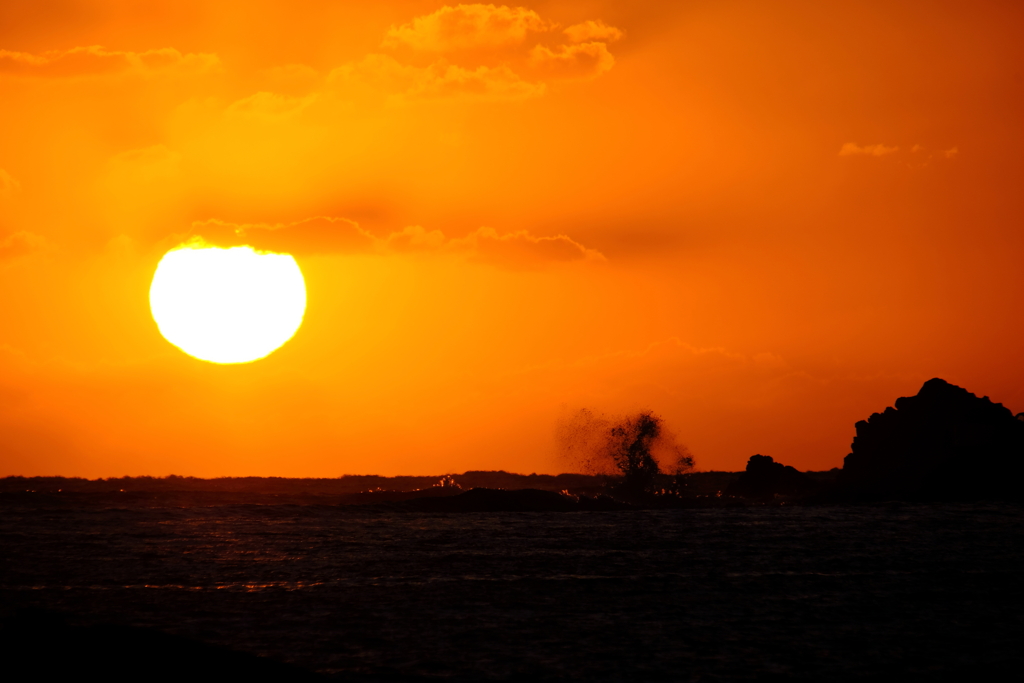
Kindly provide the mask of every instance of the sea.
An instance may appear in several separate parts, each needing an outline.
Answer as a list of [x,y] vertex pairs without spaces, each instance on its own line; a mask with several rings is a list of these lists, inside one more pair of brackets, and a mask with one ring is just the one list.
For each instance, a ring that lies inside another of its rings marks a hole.
[[321,504],[194,504],[163,507],[80,504],[35,506],[25,498],[0,506],[0,616],[11,621],[27,610],[44,610],[76,619],[152,630],[291,665],[333,681],[815,681],[875,679],[934,680],[952,675],[972,680],[1022,668],[1024,557],[1022,506],[1008,503],[779,506],[647,511],[429,514]]

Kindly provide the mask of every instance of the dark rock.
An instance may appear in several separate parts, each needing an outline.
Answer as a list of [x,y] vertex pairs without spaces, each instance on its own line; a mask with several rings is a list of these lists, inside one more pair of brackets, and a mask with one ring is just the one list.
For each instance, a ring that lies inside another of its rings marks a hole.
[[813,491],[817,485],[811,478],[792,467],[775,462],[771,456],[757,454],[750,457],[745,470],[725,491],[726,495],[753,498],[771,498],[776,495],[795,496],[804,495]]
[[937,500],[973,500],[985,498],[1020,498],[1024,458],[1024,422],[1002,405],[936,378],[926,382],[916,396],[896,399],[895,406],[856,424],[856,435],[838,481],[840,491],[849,496],[872,499]]

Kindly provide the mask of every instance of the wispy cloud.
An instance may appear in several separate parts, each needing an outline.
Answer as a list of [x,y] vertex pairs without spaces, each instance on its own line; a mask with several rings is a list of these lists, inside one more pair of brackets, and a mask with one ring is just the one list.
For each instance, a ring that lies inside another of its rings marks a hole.
[[461,98],[496,100],[519,100],[544,94],[545,84],[525,80],[506,65],[467,67],[450,64],[442,61],[423,67],[404,64],[389,55],[373,54],[360,61],[337,68],[328,75],[328,85],[344,95],[351,87],[367,87],[386,95],[406,99]]
[[592,42],[573,45],[562,45],[552,49],[542,45],[535,46],[530,54],[530,65],[540,75],[548,79],[583,80],[595,78],[611,69],[616,62],[604,43]]
[[356,253],[373,251],[378,243],[377,238],[349,219],[318,216],[290,223],[276,224],[254,223],[239,224],[213,219],[193,223],[191,235],[200,237],[209,245],[225,247],[248,245],[259,250],[288,253],[298,256],[338,253]]
[[108,50],[101,46],[86,46],[57,51],[49,51],[38,54],[0,50],[0,73],[52,78],[86,76],[131,72],[148,74],[172,71],[204,72],[219,68],[220,62],[216,54],[198,53],[184,54],[173,48],[164,48],[138,52]]
[[[380,48],[396,51],[390,54],[372,54],[334,69],[327,78],[327,87],[343,95],[346,88],[371,88],[391,99],[403,100],[449,98],[492,100],[520,100],[544,95],[548,83],[561,80],[589,80],[607,72],[616,63],[606,44],[624,37],[622,30],[590,19],[559,32],[559,24],[544,19],[532,9],[484,4],[467,4],[454,7],[448,6],[388,29]],[[409,58],[409,50],[436,60],[429,64]]]
[[468,49],[501,47],[521,44],[530,32],[545,32],[553,30],[558,25],[544,20],[534,11],[526,8],[476,4],[445,6],[430,14],[414,18],[411,22],[398,26],[392,26],[382,42],[382,46],[392,48],[405,46],[418,50],[436,52],[448,52]]
[[843,144],[839,152],[839,156],[847,156],[862,155],[878,157],[885,156],[897,152],[900,148],[897,146],[888,146],[881,143],[875,144],[861,145],[851,142]]
[[621,40],[625,35],[623,31],[613,26],[608,26],[602,21],[587,20],[587,21],[567,27],[563,32],[569,39],[572,43],[578,43],[596,41],[601,41],[609,43]]
[[223,247],[249,245],[256,249],[303,256],[323,254],[364,253],[391,254],[412,253],[461,255],[472,261],[512,268],[532,268],[548,263],[580,261],[606,261],[602,254],[563,234],[538,236],[522,230],[502,234],[490,227],[482,227],[463,237],[451,238],[439,230],[427,230],[420,226],[410,226],[382,237],[375,236],[350,219],[329,217],[314,217],[286,224],[239,224],[213,219],[194,223],[189,238],[201,238],[206,244]]

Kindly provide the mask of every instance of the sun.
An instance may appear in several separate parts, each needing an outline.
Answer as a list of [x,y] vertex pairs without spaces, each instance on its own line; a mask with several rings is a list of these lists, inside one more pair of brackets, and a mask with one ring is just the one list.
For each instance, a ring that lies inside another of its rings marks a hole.
[[168,251],[157,266],[150,289],[150,308],[159,330],[165,339],[189,355],[202,360],[222,364],[247,363],[266,357],[289,340],[301,326],[306,306],[305,279],[292,255],[260,252],[248,246],[223,249],[193,242]]

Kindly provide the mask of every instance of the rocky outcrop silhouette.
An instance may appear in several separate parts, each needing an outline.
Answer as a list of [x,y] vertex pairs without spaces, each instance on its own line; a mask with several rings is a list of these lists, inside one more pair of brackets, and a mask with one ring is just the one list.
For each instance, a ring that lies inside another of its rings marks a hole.
[[792,467],[775,461],[771,456],[756,454],[749,458],[745,472],[725,490],[726,495],[750,498],[771,498],[777,495],[790,496],[806,495],[815,489],[815,483],[811,478]]
[[1001,404],[992,402],[988,397],[980,397],[936,377],[926,382],[916,396],[896,399],[895,406],[856,424],[856,435],[838,481],[840,491],[847,496],[872,499],[934,500],[972,500],[988,498],[1021,498],[1024,451],[1024,422]]

